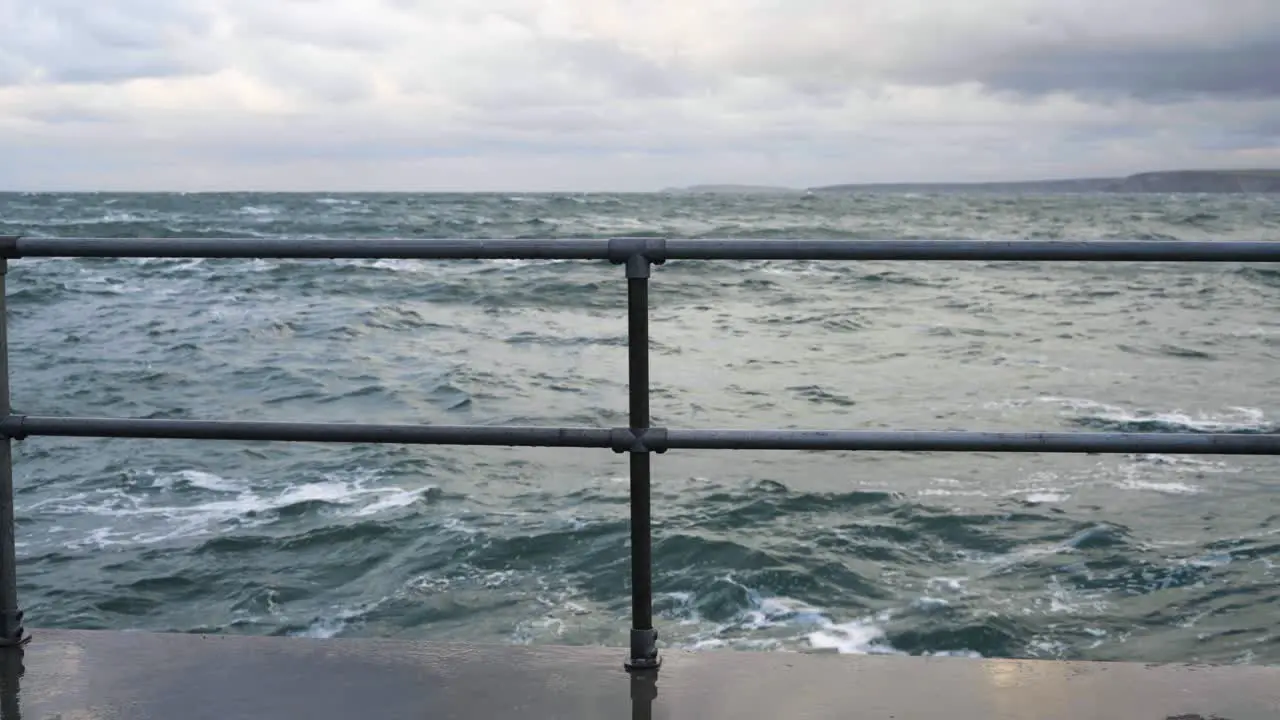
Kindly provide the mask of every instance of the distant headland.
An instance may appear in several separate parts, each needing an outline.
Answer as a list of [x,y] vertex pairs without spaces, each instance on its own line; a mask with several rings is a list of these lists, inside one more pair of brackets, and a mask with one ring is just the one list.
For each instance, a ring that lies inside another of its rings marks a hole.
[[1148,172],[1123,177],[1066,179],[1035,181],[956,183],[857,183],[798,188],[746,185],[696,185],[683,188],[667,188],[663,192],[689,194],[791,194],[802,193],[825,194],[854,193],[1280,193],[1280,170],[1258,169],[1254,170],[1195,170]]

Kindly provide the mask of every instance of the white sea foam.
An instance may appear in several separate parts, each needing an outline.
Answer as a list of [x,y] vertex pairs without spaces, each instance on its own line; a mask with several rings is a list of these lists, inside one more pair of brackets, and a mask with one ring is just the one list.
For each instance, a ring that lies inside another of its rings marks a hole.
[[512,258],[497,258],[484,261],[486,265],[513,268],[519,268],[556,265],[581,262],[580,261],[569,259],[534,259]]
[[1133,455],[1134,462],[1157,466],[1163,471],[1170,471],[1180,473],[1192,473],[1197,475],[1208,474],[1237,474],[1243,472],[1244,468],[1240,466],[1231,464],[1225,461],[1193,456],[1179,456],[1155,454]]
[[842,654],[898,654],[898,651],[887,645],[884,630],[870,621],[856,620],[843,623],[831,623],[822,629],[808,634],[808,641],[813,648],[819,650],[830,649]]
[[203,471],[188,469],[170,473],[140,473],[136,480],[140,488],[158,489],[166,492],[156,495],[118,488],[81,492],[39,502],[27,508],[28,512],[50,515],[95,516],[108,519],[108,524],[92,530],[87,536],[69,543],[72,548],[152,544],[215,534],[230,525],[242,528],[267,525],[276,521],[280,510],[300,503],[319,502],[330,506],[330,512],[340,517],[368,517],[407,507],[421,500],[423,490],[377,485],[375,476],[369,473],[330,477],[316,482],[292,484],[280,489],[254,487],[246,480],[225,477]]
[[369,263],[369,267],[386,271],[414,274],[433,273],[438,272],[438,267],[426,261],[413,259],[393,258],[380,258]]
[[232,492],[237,493],[247,491],[247,484],[242,481],[222,477],[212,473],[191,469],[186,469],[175,473],[158,476],[155,483],[158,486],[171,486],[183,484],[196,488],[217,492]]
[[1024,499],[1029,503],[1042,504],[1050,504],[1063,502],[1070,498],[1070,494],[1059,491],[1030,491],[1025,493]]
[[1177,482],[1159,482],[1130,477],[1123,479],[1117,483],[1120,488],[1128,490],[1150,491],[1168,494],[1183,495],[1201,494],[1204,490],[1200,486]]
[[288,633],[290,636],[323,639],[333,638],[340,634],[357,621],[366,616],[373,609],[385,602],[385,598],[381,601],[350,608],[335,608],[331,613],[313,620],[305,629]]
[[917,495],[922,497],[939,496],[970,496],[983,497],[989,494],[980,490],[955,490],[943,488],[925,488],[917,491]]
[[[1115,476],[1114,485],[1120,489],[1132,491],[1146,491],[1177,495],[1192,495],[1204,492],[1205,488],[1200,485],[1176,480],[1169,478],[1169,473],[1182,467],[1182,463],[1163,463],[1151,468],[1150,463],[1140,461],[1120,465],[1114,469]],[[1186,467],[1196,467],[1194,464]],[[1198,466],[1203,469],[1204,465]]]
[[[748,588],[748,606],[726,622],[710,623],[697,612],[697,597],[693,592],[661,594],[660,599],[673,601],[674,608],[664,615],[687,629],[682,637],[670,641],[674,646],[688,650],[704,650],[724,648],[794,651],[815,650],[851,654],[906,654],[889,643],[885,627],[895,613],[887,611],[856,618],[837,620],[830,613],[800,600],[782,596],[766,596]],[[942,597],[922,596],[908,603],[904,611],[916,613],[937,611],[951,602]],[[940,578],[939,588],[946,590],[962,588],[962,581],[950,578]],[[967,650],[935,653],[938,654],[978,656]]]
[[1154,424],[1173,431],[1215,433],[1246,432],[1268,432],[1276,429],[1275,423],[1269,422],[1263,410],[1250,407],[1228,407],[1215,412],[1198,412],[1193,414],[1177,409],[1167,411],[1133,410],[1085,398],[1045,396],[1036,398],[1037,402],[1054,404],[1077,413],[1081,419],[1122,426],[1141,424]]

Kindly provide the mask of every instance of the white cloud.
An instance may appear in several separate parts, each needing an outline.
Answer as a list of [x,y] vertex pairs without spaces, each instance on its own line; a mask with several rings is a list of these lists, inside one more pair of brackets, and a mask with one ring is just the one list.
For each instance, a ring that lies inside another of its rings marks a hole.
[[13,28],[0,52],[0,188],[642,189],[695,182],[751,182],[801,185],[863,180],[980,179],[1123,173],[1164,167],[1280,164],[1280,6],[1272,0],[1132,0],[1124,5],[1093,0],[786,0],[120,0],[97,4],[61,0],[0,0],[0,27]]

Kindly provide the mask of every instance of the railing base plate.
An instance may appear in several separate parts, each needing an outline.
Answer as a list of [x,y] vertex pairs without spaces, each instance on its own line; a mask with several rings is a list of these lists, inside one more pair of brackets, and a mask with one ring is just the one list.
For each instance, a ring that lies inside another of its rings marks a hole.
[[628,671],[656,670],[661,664],[661,658],[656,648],[657,634],[656,629],[636,629],[631,629],[630,654],[624,665]]

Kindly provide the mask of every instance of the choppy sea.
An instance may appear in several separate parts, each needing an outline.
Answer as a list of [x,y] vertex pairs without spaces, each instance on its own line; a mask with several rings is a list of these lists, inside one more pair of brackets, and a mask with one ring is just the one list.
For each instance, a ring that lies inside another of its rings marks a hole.
[[[1280,458],[673,451],[655,458],[655,601],[663,644],[671,647],[1264,664],[1280,662]],[[629,617],[626,458],[610,451],[30,438],[15,449],[20,595],[32,626],[320,636],[388,636],[493,642],[625,645]],[[680,262],[656,268],[652,287],[654,422],[671,427],[1216,432],[1280,432],[1280,268],[1261,264]],[[14,260],[8,286],[14,407],[21,413],[195,418],[625,426],[625,287],[618,267],[585,261]],[[601,237],[650,233],[676,237],[1218,239],[1280,240],[1280,198],[1260,196],[926,196],[12,194],[0,195],[0,234],[51,236],[312,237]]]

